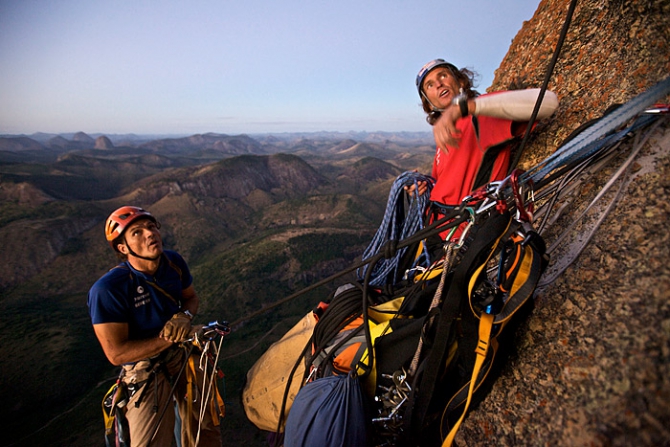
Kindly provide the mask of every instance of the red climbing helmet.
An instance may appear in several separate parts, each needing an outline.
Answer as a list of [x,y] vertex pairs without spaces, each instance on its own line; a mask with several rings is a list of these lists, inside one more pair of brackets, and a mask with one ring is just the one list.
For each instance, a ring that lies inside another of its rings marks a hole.
[[157,219],[147,211],[139,207],[133,206],[123,206],[110,214],[106,221],[105,228],[105,233],[106,239],[112,248],[116,250],[114,246],[113,241],[122,235],[125,229],[133,222],[140,218],[148,218],[158,225]]

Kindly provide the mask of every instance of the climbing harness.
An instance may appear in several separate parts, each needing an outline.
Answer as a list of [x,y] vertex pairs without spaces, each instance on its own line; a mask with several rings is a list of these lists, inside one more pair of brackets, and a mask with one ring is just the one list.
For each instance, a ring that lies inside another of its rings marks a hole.
[[[116,382],[104,397],[102,405],[105,424],[105,440],[107,446],[130,446],[130,433],[125,415],[126,408],[131,399],[136,393],[143,393],[147,387],[156,385],[156,374],[168,374],[165,365],[181,356],[179,371],[172,377],[168,376],[172,385],[170,392],[172,396],[182,375],[186,375],[186,393],[185,400],[188,417],[182,422],[183,426],[182,430],[190,436],[189,445],[197,446],[199,442],[201,425],[207,412],[211,414],[214,424],[218,425],[220,417],[225,417],[225,408],[223,399],[216,385],[216,379],[223,379],[223,372],[216,366],[224,337],[231,332],[227,323],[214,321],[194,333],[193,338],[184,341],[154,358],[123,368]],[[157,402],[153,402],[154,410],[159,416],[153,427],[151,439],[155,437],[165,414],[174,403],[170,397],[160,409]],[[191,417],[193,406],[197,401],[201,404],[198,410],[198,427],[194,429],[191,425]],[[143,404],[141,394],[133,401],[133,405]],[[198,370],[203,372],[203,383],[197,383]],[[127,371],[133,371],[132,376],[126,377]],[[219,337],[218,347],[214,340]],[[201,353],[196,361],[197,352]]]

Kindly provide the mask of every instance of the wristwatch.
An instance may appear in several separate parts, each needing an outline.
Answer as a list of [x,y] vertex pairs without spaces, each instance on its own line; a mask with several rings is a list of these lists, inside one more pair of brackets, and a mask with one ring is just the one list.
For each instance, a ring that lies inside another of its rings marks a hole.
[[467,95],[463,92],[460,93],[460,94],[455,97],[452,101],[452,105],[456,105],[460,108],[461,116],[462,117],[468,116],[469,112],[468,107],[468,102],[467,104],[468,99]]
[[194,316],[189,310],[183,310],[182,313],[184,314],[192,320],[193,320]]

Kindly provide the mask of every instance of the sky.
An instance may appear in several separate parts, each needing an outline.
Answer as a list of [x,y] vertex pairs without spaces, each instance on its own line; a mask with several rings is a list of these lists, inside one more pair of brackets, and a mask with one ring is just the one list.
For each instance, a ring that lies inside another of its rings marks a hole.
[[532,18],[540,0],[423,0],[240,0],[0,0],[0,134],[65,133],[82,131],[88,133],[181,135],[211,132],[228,134],[333,131],[429,131],[415,86],[416,74],[423,64],[438,57],[479,72],[478,90],[484,93],[524,21]]

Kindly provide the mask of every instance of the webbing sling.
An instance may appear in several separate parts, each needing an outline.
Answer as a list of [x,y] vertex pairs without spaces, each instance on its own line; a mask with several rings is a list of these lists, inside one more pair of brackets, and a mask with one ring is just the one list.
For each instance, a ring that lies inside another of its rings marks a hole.
[[[175,298],[168,292],[162,288],[155,282],[148,280],[150,279],[145,278],[146,283],[153,287],[156,290],[166,297],[175,304],[180,307],[182,306],[181,298]],[[129,270],[129,275],[132,281],[136,281],[137,280],[136,276],[133,271],[129,266],[127,261],[126,261],[110,269],[110,271],[117,268]],[[182,270],[175,264],[163,254],[161,258],[167,261],[169,267],[176,271],[181,281],[182,277]]]
[[532,179],[534,183],[539,184],[543,178],[555,169],[577,159],[584,159],[601,148],[597,143],[598,139],[621,126],[653,104],[670,93],[670,76],[635,97],[620,107],[603,117],[594,124],[583,131],[580,135],[561,147],[546,159],[523,174],[522,182]]
[[[203,383],[201,389],[206,390],[208,386],[211,388],[212,392],[209,402],[201,402],[201,405],[208,405],[214,427],[220,425],[220,418],[225,417],[225,404],[216,384],[216,378],[217,372],[215,364],[210,365],[213,369],[212,374],[209,379],[210,383],[209,384]],[[189,356],[189,364],[188,383],[193,386],[191,393],[198,390],[196,382],[196,373],[195,356]],[[189,405],[196,400],[194,399],[189,401]],[[204,379],[207,379],[206,374]]]
[[[185,420],[182,420],[182,434],[186,433],[188,437],[187,442],[189,446],[195,445],[195,437],[191,429],[192,421],[193,403],[196,397],[197,389],[196,374],[195,370],[194,357],[190,354],[186,360],[188,364],[188,368],[186,373],[187,385],[185,398],[187,410],[185,416]],[[201,406],[205,403],[201,402]]]
[[[542,238],[534,230],[526,234],[525,240],[517,244],[517,248],[521,251],[522,255],[519,268],[514,273],[515,277],[511,288],[509,292],[509,297],[503,308],[495,317],[494,324],[503,324],[507,323],[512,315],[531,297],[548,262],[548,258],[545,258],[546,247]],[[470,290],[470,297],[472,292],[472,287]]]
[[[521,238],[518,234],[513,236],[515,253],[515,261],[506,273],[512,280],[508,291],[509,295],[502,309],[495,314],[494,324],[502,324],[507,323],[513,314],[532,296],[544,268],[545,263],[543,259],[546,250],[543,239],[534,231],[525,232],[525,238]],[[472,311],[477,317],[478,313],[473,307],[472,296],[478,277],[486,266],[487,261],[479,266],[470,279],[468,286],[468,297]]]
[[[497,335],[501,332],[502,327],[491,337],[493,325],[500,324],[504,326],[510,318],[532,295],[546,264],[544,260],[545,248],[544,241],[533,231],[529,231],[523,240],[517,240],[515,244],[517,258],[515,263],[510,268],[513,279],[509,297],[502,310],[496,315],[482,313],[480,317],[478,342],[475,350],[476,356],[474,367],[470,381],[456,394],[445,408],[443,418],[463,401],[463,392],[467,386],[467,396],[464,408],[461,415],[449,432],[442,446],[447,447],[451,446],[455,436],[467,412],[474,393],[488,373],[488,369],[480,378],[480,373],[489,353],[489,348],[493,348],[493,357],[497,349]],[[472,294],[476,280],[487,262],[480,266],[472,277],[468,289],[468,297],[472,310]]]
[[[197,375],[195,361],[195,356],[191,355],[188,358],[188,369],[186,375],[187,379],[186,400],[187,408],[185,420],[182,421],[183,426],[182,433],[187,433],[189,445],[196,446],[196,438],[192,429],[193,403],[199,400],[201,406],[208,405],[214,427],[220,425],[219,417],[224,417],[225,413],[225,406],[214,380],[215,375],[213,375],[210,384],[214,391],[210,398],[205,401],[204,394],[199,398],[196,394],[199,389],[203,391],[207,389],[207,384],[203,383],[201,389],[197,383]],[[215,370],[212,374],[216,374]]]
[[444,447],[451,446],[454,438],[470,404],[475,389],[476,379],[479,375],[479,372],[486,359],[491,339],[491,332],[493,325],[494,316],[490,314],[483,314],[480,319],[479,332],[479,340],[475,351],[477,355],[476,358],[472,376],[469,386],[467,399],[464,410],[460,417],[451,430],[442,445]]
[[130,447],[129,430],[128,423],[125,416],[125,408],[121,408],[126,405],[128,400],[126,384],[119,379],[116,382],[105,395],[102,402],[102,406],[105,428],[105,443],[106,447]]
[[511,217],[509,211],[502,214],[495,213],[485,219],[481,225],[475,225],[471,230],[472,241],[460,262],[453,272],[448,291],[442,305],[436,322],[437,326],[432,347],[423,363],[423,371],[416,379],[410,398],[410,402],[414,399],[414,404],[409,406],[404,418],[405,432],[409,435],[420,433],[440,374],[443,368],[444,358],[448,348],[453,342],[452,324],[459,314],[462,308],[463,300],[468,296],[468,292],[465,288],[474,269],[480,266],[482,258],[488,260],[509,228]]

